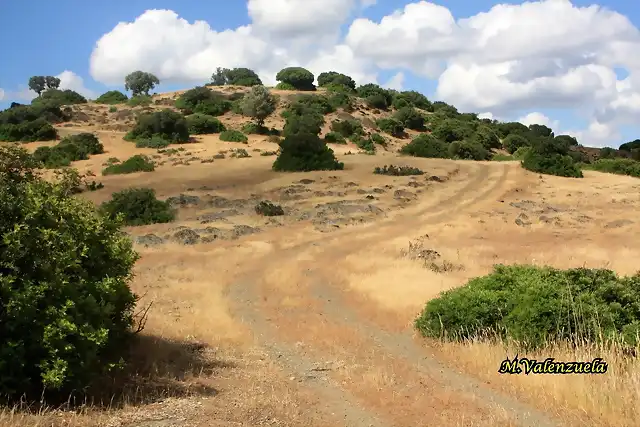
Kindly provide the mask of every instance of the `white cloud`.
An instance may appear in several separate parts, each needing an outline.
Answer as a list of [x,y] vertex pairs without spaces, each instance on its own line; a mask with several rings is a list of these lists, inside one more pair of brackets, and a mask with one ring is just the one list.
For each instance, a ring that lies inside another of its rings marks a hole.
[[5,91],[1,88],[0,89],[0,101],[4,100],[5,95]]
[[403,90],[404,80],[405,80],[405,76],[403,72],[398,72],[389,79],[386,83],[382,84],[382,86],[388,89],[393,89],[399,91]]
[[93,91],[85,87],[83,78],[71,71],[66,70],[56,76],[56,77],[60,79],[60,84],[59,89],[64,90],[68,89],[75,91],[84,96],[91,99],[96,97],[96,93]]
[[538,112],[532,112],[516,120],[527,126],[533,124],[537,124],[546,126],[556,131],[560,123],[556,120],[553,120],[548,117],[542,113]]
[[[396,74],[385,86],[406,87],[405,71],[437,80],[436,97],[454,105],[462,111],[483,111],[486,117],[507,117],[547,108],[571,109],[592,120],[589,128],[578,132],[590,141],[615,137],[618,124],[630,122],[640,111],[640,58],[635,54],[640,48],[640,31],[623,15],[599,6],[579,7],[566,0],[548,0],[496,5],[487,11],[468,17],[455,17],[447,7],[424,1],[413,2],[377,21],[361,18],[352,21],[344,38],[340,38],[339,30],[350,19],[376,2],[369,0],[248,0],[247,9],[252,24],[224,31],[216,31],[203,21],[188,22],[169,10],[148,10],[132,22],[121,22],[97,41],[90,62],[90,74],[99,82],[121,85],[126,74],[138,69],[152,72],[165,82],[202,83],[208,80],[216,67],[248,67],[256,70],[265,83],[273,85],[276,72],[287,66],[303,66],[318,74],[323,71],[333,70],[349,74],[360,84],[377,81],[378,69],[392,69]],[[617,81],[613,67],[622,67],[630,73],[625,81]]]

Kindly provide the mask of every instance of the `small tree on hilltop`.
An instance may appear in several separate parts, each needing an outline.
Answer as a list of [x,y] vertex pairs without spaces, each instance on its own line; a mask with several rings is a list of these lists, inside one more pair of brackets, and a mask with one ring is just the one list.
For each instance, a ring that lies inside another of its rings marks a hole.
[[292,86],[296,90],[307,91],[311,91],[315,90],[314,82],[315,78],[313,74],[307,69],[300,67],[287,67],[278,72],[275,79],[283,84]]
[[248,68],[242,68],[244,67],[230,69],[218,67],[212,76],[212,85],[217,86],[229,85],[246,86],[251,86],[262,85],[262,82],[256,72]]
[[51,76],[31,76],[28,82],[28,87],[39,95],[47,89],[57,89],[61,82],[59,78]]
[[160,83],[159,79],[154,75],[150,73],[141,71],[136,71],[131,73],[125,77],[125,90],[129,91],[130,89],[132,92],[132,96],[138,96],[142,94],[148,95],[150,90]]
[[325,87],[331,85],[335,85],[344,86],[355,91],[356,85],[355,81],[351,77],[344,74],[333,71],[325,72],[319,74],[317,80],[319,87]]
[[275,111],[277,104],[277,99],[266,87],[259,85],[261,86],[253,86],[251,90],[241,101],[241,107],[243,115],[254,118],[258,126],[263,127],[265,119]]

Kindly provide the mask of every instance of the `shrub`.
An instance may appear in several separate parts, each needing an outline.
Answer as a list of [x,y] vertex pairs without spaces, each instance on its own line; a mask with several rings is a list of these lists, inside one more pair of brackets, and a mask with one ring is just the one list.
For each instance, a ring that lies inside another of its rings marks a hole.
[[617,157],[618,157],[615,149],[614,149],[610,147],[604,147],[600,149],[598,156],[599,159],[613,159]]
[[275,87],[275,89],[280,90],[287,90],[292,91],[297,90],[296,87],[289,83],[283,82],[279,82]]
[[432,133],[436,138],[446,142],[462,141],[464,139],[473,135],[472,131],[467,124],[455,119],[447,119],[435,125]]
[[409,166],[402,166],[386,165],[381,168],[379,167],[375,167],[374,174],[388,175],[393,176],[402,176],[421,175],[425,172],[417,168]]
[[219,133],[227,129],[226,128],[223,123],[216,118],[215,117],[197,113],[187,116],[186,118],[189,134],[208,134]]
[[406,128],[419,131],[424,130],[425,124],[425,120],[423,116],[416,110],[411,106],[401,107],[394,115],[394,118],[400,122]]
[[518,134],[510,134],[504,139],[503,144],[504,148],[511,154],[515,153],[515,151],[522,147],[526,147],[530,145],[529,141],[524,137]]
[[387,110],[389,106],[387,102],[387,98],[383,94],[377,93],[369,96],[365,98],[366,105],[370,108],[374,109]]
[[58,89],[61,82],[59,78],[51,76],[31,76],[28,82],[28,88],[35,92],[40,96],[42,92],[46,89]]
[[619,150],[628,152],[632,152],[632,150],[640,148],[640,139],[635,139],[637,140],[632,141],[622,144],[619,146]]
[[0,147],[0,228],[2,271],[0,275],[0,289],[2,293],[0,316],[0,395],[11,400],[23,397],[39,399],[46,388],[45,397],[63,397],[75,390],[82,390],[102,374],[117,369],[131,332],[136,298],[128,285],[137,256],[132,249],[130,240],[121,232],[117,221],[97,215],[91,203],[71,196],[67,181],[48,182],[36,176],[34,159],[24,150],[16,147]]
[[523,160],[526,155],[530,150],[530,146],[525,146],[517,149],[513,154],[513,158],[516,160]]
[[111,113],[114,113],[118,111],[116,106],[111,106],[108,111]]
[[234,142],[247,143],[248,139],[246,135],[241,132],[237,130],[225,130],[220,133],[220,140],[227,142]]
[[359,148],[363,150],[368,154],[375,154],[376,150],[375,143],[369,138],[364,138],[360,135],[354,135],[350,138],[356,145]]
[[416,91],[404,91],[399,93],[394,94],[392,104],[392,106],[398,110],[402,108],[410,106],[421,109],[427,111],[433,111],[433,106],[426,96]]
[[148,95],[135,95],[137,96],[133,96],[127,101],[127,105],[132,107],[143,106],[147,106],[151,104],[152,102],[152,97]]
[[247,68],[236,68],[230,69],[218,67],[212,77],[212,85],[215,86],[229,85],[246,86],[251,86],[262,85],[262,82],[258,75],[252,70]]
[[276,171],[293,171],[334,170],[340,170],[344,168],[344,164],[340,162],[335,158],[334,153],[318,136],[319,131],[316,133],[311,132],[308,128],[298,124],[295,129],[288,132],[280,145],[280,152],[272,167]]
[[530,136],[530,131],[528,127],[523,124],[519,122],[503,122],[495,124],[497,132],[500,137],[504,139],[510,135],[519,135],[524,137],[528,139]]
[[150,73],[141,71],[134,71],[125,77],[125,90],[129,91],[130,89],[132,92],[132,97],[135,97],[139,95],[148,95],[150,90],[160,83],[159,79],[154,75]]
[[232,151],[231,157],[234,158],[246,158],[251,157],[248,152],[244,149],[240,148],[241,149],[234,149],[230,150]]
[[326,87],[331,85],[336,86],[342,86],[353,90],[356,88],[356,84],[354,80],[350,77],[344,74],[333,71],[325,72],[319,74],[317,80],[318,86],[322,87]]
[[224,114],[231,110],[232,106],[232,102],[219,95],[216,94],[206,87],[202,86],[198,86],[185,92],[176,100],[175,105],[183,114],[189,115],[195,113],[199,113],[214,116],[219,116]]
[[328,98],[322,95],[298,95],[295,100],[290,106],[290,109],[293,104],[310,107],[316,110],[321,114],[325,115],[335,111],[335,109],[330,102]]
[[87,103],[86,98],[72,90],[48,89],[32,101],[32,105],[36,105],[40,104],[52,106],[58,106],[78,104],[82,104]]
[[331,131],[341,134],[344,138],[349,137],[353,135],[362,135],[364,132],[362,125],[359,121],[355,120],[333,120],[331,124]]
[[354,107],[353,99],[349,94],[342,92],[333,92],[333,91],[329,94],[328,101],[334,111],[339,108],[343,108],[347,112],[353,111]]
[[302,132],[317,135],[320,133],[321,129],[324,124],[325,120],[324,116],[315,108],[302,104],[293,103],[286,113],[286,121],[283,130],[284,137]]
[[441,101],[436,101],[432,103],[433,111],[441,114],[447,117],[456,117],[460,115],[456,107]]
[[81,160],[87,160],[89,156],[104,153],[104,148],[96,136],[90,133],[81,133],[63,138],[58,144],[52,147],[38,147],[33,155],[35,160],[43,165],[47,168],[57,168],[70,165],[71,162]]
[[324,136],[325,142],[329,143],[346,144],[346,140],[344,136],[341,134],[337,132],[329,132]]
[[463,141],[456,141],[451,143],[448,148],[449,157],[466,160],[474,160],[478,161],[483,160],[488,160],[491,158],[491,154],[481,143],[474,141],[467,140]]
[[370,135],[370,137],[371,141],[375,143],[380,145],[385,146],[387,145],[387,140],[381,135],[377,133],[374,133]]
[[171,142],[161,137],[157,136],[152,137],[147,139],[143,138],[135,140],[135,144],[136,148],[151,148],[158,149],[165,148],[171,144]]
[[527,152],[522,161],[522,166],[528,170],[539,173],[567,177],[583,178],[582,172],[573,159],[568,154],[568,148],[563,144],[551,139],[536,142]]
[[22,105],[15,106],[0,112],[0,140],[12,142],[19,141],[27,142],[32,141],[41,141],[54,140],[57,136],[57,131],[50,123],[58,123],[66,120],[70,117],[57,105],[42,104],[28,106]]
[[640,178],[640,162],[630,159],[615,158],[617,159],[599,159],[587,167],[590,169],[602,172],[609,173],[632,176],[633,177]]
[[421,134],[416,137],[409,143],[405,145],[401,148],[400,153],[416,157],[433,158],[449,158],[448,148],[448,144],[440,140],[429,134]]
[[134,155],[123,162],[107,166],[102,172],[103,176],[119,174],[126,174],[138,172],[151,172],[155,170],[155,165],[148,157],[141,155]]
[[473,134],[473,139],[482,145],[486,150],[497,149],[503,147],[498,136],[489,126],[485,125],[478,126],[474,135]]
[[314,82],[315,78],[313,74],[307,69],[300,67],[288,67],[279,71],[276,76],[277,81],[291,86],[296,90],[306,91],[308,90],[312,91],[315,90]]
[[396,119],[392,118],[381,118],[376,121],[376,124],[382,132],[384,132],[395,137],[402,137],[404,134],[404,127],[402,123]]
[[119,91],[115,90],[111,90],[101,95],[97,98],[95,102],[101,104],[116,104],[123,103],[127,102],[128,98],[125,94]]
[[391,92],[375,84],[371,83],[359,86],[356,90],[358,97],[365,99],[367,103],[370,107],[385,110],[392,104],[393,96]]
[[549,341],[589,342],[599,342],[617,337],[628,346],[636,346],[639,316],[636,302],[640,296],[640,274],[629,277],[617,277],[614,271],[582,268],[562,270],[545,267],[514,265],[510,266],[496,266],[491,274],[470,280],[465,286],[445,292],[435,299],[429,301],[420,316],[416,319],[415,326],[423,336],[442,337],[458,340],[493,334],[514,340],[526,349],[541,347]]
[[240,104],[243,115],[253,118],[256,120],[257,125],[263,126],[265,119],[271,115],[276,110],[277,104],[277,100],[275,96],[271,94],[266,87],[260,85],[256,86],[253,86],[251,90],[242,100]]
[[103,203],[99,208],[106,217],[113,218],[122,215],[122,219],[126,225],[135,226],[152,224],[157,223],[167,223],[175,220],[175,212],[167,201],[161,201],[156,198],[154,190],[149,188],[130,188],[119,192],[113,193],[111,200]]
[[124,139],[130,141],[134,141],[138,139],[151,139],[154,135],[175,143],[188,142],[190,138],[187,122],[184,116],[172,110],[166,109],[164,110],[140,115],[137,119],[135,127],[126,135]]
[[272,203],[268,201],[260,201],[255,207],[255,211],[258,215],[267,216],[280,216],[284,215],[284,211],[282,207],[278,205]]

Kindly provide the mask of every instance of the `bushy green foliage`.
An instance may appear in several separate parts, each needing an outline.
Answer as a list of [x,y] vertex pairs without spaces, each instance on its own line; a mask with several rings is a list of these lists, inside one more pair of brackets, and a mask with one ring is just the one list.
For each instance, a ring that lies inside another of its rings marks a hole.
[[449,158],[448,148],[448,144],[436,138],[430,134],[421,134],[416,137],[409,143],[405,145],[400,149],[400,153],[416,157],[433,158]]
[[568,153],[569,148],[561,141],[557,141],[553,139],[543,139],[535,143],[527,152],[522,162],[522,166],[526,169],[534,172],[565,177],[583,178],[582,172]]
[[599,342],[615,338],[631,348],[637,345],[637,335],[640,324],[640,311],[636,303],[640,298],[640,274],[629,277],[617,277],[614,271],[582,268],[562,270],[545,267],[514,265],[510,266],[496,266],[491,274],[470,280],[465,286],[448,291],[429,301],[421,314],[415,321],[416,328],[425,336],[458,340],[480,337],[487,334],[515,340],[524,350],[541,347],[550,341],[588,342]]
[[220,133],[220,140],[227,142],[236,142],[247,143],[248,139],[245,134],[237,130],[225,130]]
[[554,139],[568,146],[577,146],[579,145],[577,140],[575,137],[568,135],[556,135]]
[[291,104],[285,115],[286,121],[283,130],[284,137],[302,132],[318,135],[325,121],[323,114],[317,109],[303,104],[296,103]]
[[224,114],[231,110],[232,106],[232,102],[215,93],[208,88],[203,86],[199,86],[185,92],[176,100],[175,105],[182,113],[188,115],[198,113],[213,116],[219,116]]
[[510,135],[519,135],[528,139],[529,139],[530,132],[529,128],[525,125],[519,122],[503,122],[501,123],[497,123],[495,126],[497,130],[498,134],[502,139],[506,138]]
[[137,95],[133,96],[127,101],[127,105],[131,107],[145,106],[149,106],[152,102],[153,101],[151,96],[142,94],[143,95]]
[[336,132],[329,132],[324,136],[325,142],[329,143],[346,144],[346,140],[344,136],[340,133]]
[[103,203],[100,207],[101,212],[107,217],[111,218],[115,218],[121,215],[123,220],[126,225],[135,226],[152,224],[157,223],[167,223],[175,220],[175,212],[167,201],[161,201],[156,198],[154,190],[149,188],[130,188],[119,192],[113,193],[111,200]]
[[276,204],[274,204],[268,201],[260,201],[255,207],[255,211],[258,215],[267,216],[280,216],[284,215],[284,211],[282,207]]
[[58,89],[61,82],[59,78],[51,76],[31,76],[28,82],[28,88],[35,92],[40,96],[42,92],[48,89]]
[[505,150],[512,154],[516,152],[519,148],[524,147],[530,146],[529,140],[520,134],[514,133],[515,134],[510,134],[504,138],[503,143]]
[[375,167],[374,174],[388,175],[393,176],[402,176],[421,175],[425,172],[417,168],[409,166],[404,166],[386,165],[382,167]]
[[315,90],[314,82],[315,76],[307,69],[300,67],[288,67],[279,71],[276,76],[277,81],[292,86],[295,90],[306,91],[311,91]]
[[222,122],[215,117],[197,113],[187,116],[186,118],[189,134],[208,134],[219,133],[227,129]]
[[456,119],[446,119],[436,124],[432,132],[435,137],[445,142],[449,142],[460,141],[473,135],[473,129],[467,124]]
[[365,98],[366,105],[370,108],[375,109],[386,110],[390,107],[387,102],[387,98],[383,94],[379,93],[375,93]]
[[279,154],[273,165],[273,170],[278,171],[287,171],[296,172],[320,170],[342,170],[345,165],[336,159],[334,153],[317,134],[306,132],[289,134],[280,144],[281,149]]
[[439,113],[448,117],[458,117],[459,113],[456,107],[453,106],[442,101],[436,101],[432,103],[433,112]]
[[45,389],[44,397],[64,397],[74,390],[81,390],[102,374],[117,368],[130,337],[136,298],[128,286],[137,256],[128,238],[120,232],[119,223],[96,214],[94,206],[89,202],[71,196],[67,181],[48,182],[36,176],[34,159],[25,151],[17,147],[2,147],[0,151],[0,237],[0,262],[2,273],[0,277],[0,395],[11,400],[23,397],[40,400]]
[[57,168],[70,165],[71,162],[81,160],[87,160],[89,156],[104,153],[104,148],[96,136],[90,133],[81,133],[63,138],[59,143],[51,147],[38,147],[33,155],[35,160],[47,168]]
[[482,124],[477,127],[474,136],[473,134],[473,139],[482,145],[486,150],[497,149],[503,147],[498,136],[489,126]]
[[257,85],[252,87],[249,93],[242,98],[240,104],[243,115],[254,118],[259,126],[263,126],[265,119],[271,115],[276,110],[277,104],[277,98],[265,87],[261,85]]
[[356,134],[351,136],[351,141],[359,148],[363,150],[368,154],[376,154],[376,147],[374,142],[370,138],[366,137]]
[[125,91],[132,91],[132,96],[134,97],[140,95],[149,95],[149,91],[153,89],[157,85],[160,83],[159,79],[154,75],[150,73],[141,71],[134,71],[125,77]]
[[588,169],[590,169],[602,172],[609,173],[632,176],[633,177],[640,178],[640,162],[632,159],[621,158],[609,159],[604,159],[602,158],[597,160],[588,166]]
[[290,103],[288,108],[290,109],[296,105],[309,107],[317,110],[321,114],[325,115],[335,111],[335,107],[331,104],[328,98],[322,95],[313,95],[305,94],[303,95],[298,95],[292,103]]
[[135,141],[136,148],[149,148],[160,149],[168,147],[172,142],[156,135],[150,138],[140,138]]
[[380,145],[385,146],[387,145],[387,140],[381,135],[377,133],[374,133],[370,135],[370,139],[375,143]]
[[406,106],[401,108],[394,114],[394,118],[400,122],[405,128],[414,130],[419,131],[423,131],[425,128],[425,119],[414,107],[410,106]]
[[119,91],[115,90],[111,90],[104,93],[97,98],[95,102],[101,104],[114,104],[125,103],[128,99],[127,95]]
[[326,87],[331,85],[336,86],[342,86],[354,90],[356,87],[356,83],[351,77],[344,74],[333,71],[326,72],[320,73],[317,79],[318,86],[322,87]]
[[87,102],[86,98],[72,90],[49,89],[45,91],[38,97],[32,100],[32,105],[38,105],[40,104],[48,106],[58,106],[78,104],[82,104]]
[[335,110],[342,107],[344,111],[349,112],[353,111],[354,105],[353,98],[347,93],[343,92],[331,91],[328,97],[328,101],[332,108]]
[[395,137],[402,137],[405,133],[404,129],[404,125],[398,120],[394,118],[381,118],[376,121],[376,125],[378,126],[381,131]]
[[244,86],[251,86],[262,85],[262,82],[258,75],[252,70],[247,68],[235,68],[231,69],[218,67],[212,76],[212,85],[215,86],[231,85]]
[[292,91],[297,90],[296,87],[289,83],[285,82],[280,82],[276,84],[275,89],[280,90],[288,90]]
[[143,155],[134,155],[123,162],[112,164],[103,169],[102,173],[104,176],[120,174],[128,174],[138,172],[151,172],[155,170],[155,166],[152,160]]
[[54,140],[57,136],[57,131],[50,123],[58,123],[67,120],[69,117],[67,113],[60,109],[59,105],[42,103],[34,105],[20,105],[14,104],[9,108],[0,112],[0,141],[7,141],[12,142],[21,141],[25,142]]
[[531,124],[530,126],[529,124],[529,129],[533,135],[539,138],[541,137],[544,138],[550,137],[552,138],[554,137],[553,130],[550,128],[544,125],[536,124]]
[[136,124],[132,130],[126,135],[124,139],[130,141],[134,141],[138,139],[149,139],[155,136],[162,138],[175,143],[188,142],[190,138],[187,121],[183,115],[169,109],[162,110],[138,116]]
[[518,148],[513,154],[513,159],[518,160],[522,161],[531,148],[530,146],[525,146]]
[[598,156],[599,159],[612,159],[618,157],[615,149],[614,149],[610,147],[604,147],[600,149]]
[[433,111],[433,106],[426,96],[416,91],[405,91],[394,94],[392,104],[393,107],[398,110],[402,108],[410,106],[424,110],[429,112]]
[[241,131],[247,135],[253,135],[251,134],[259,135],[278,136],[280,132],[277,129],[273,128],[270,129],[265,126],[261,126],[253,122],[249,122],[242,125]]
[[465,140],[461,141],[455,141],[450,144],[448,148],[449,157],[456,159],[481,161],[482,160],[489,160],[491,157],[491,153],[480,143],[474,140]]
[[640,139],[635,139],[637,140],[630,141],[626,143],[624,143],[619,146],[619,150],[625,151],[627,152],[631,152],[632,150],[640,148]]
[[364,130],[361,123],[355,119],[349,120],[342,120],[336,119],[331,122],[331,131],[338,133],[347,138],[353,135],[364,135]]
[[391,105],[393,100],[393,94],[389,91],[376,84],[370,83],[356,87],[357,96],[363,99],[365,99],[373,95],[377,95],[378,94],[383,96],[387,107]]

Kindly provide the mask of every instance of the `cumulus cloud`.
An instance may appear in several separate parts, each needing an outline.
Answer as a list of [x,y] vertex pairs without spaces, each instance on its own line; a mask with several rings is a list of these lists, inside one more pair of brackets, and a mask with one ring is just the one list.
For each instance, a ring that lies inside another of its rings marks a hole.
[[527,126],[534,124],[544,125],[553,129],[558,129],[559,122],[551,119],[542,113],[538,112],[532,112],[516,120]]
[[68,70],[66,70],[56,76],[56,77],[60,79],[60,84],[59,89],[63,90],[67,89],[75,91],[84,96],[88,98],[95,98],[97,93],[85,87],[83,78],[77,74]]
[[[640,47],[640,31],[623,14],[598,6],[579,7],[566,0],[546,0],[516,4],[499,4],[475,16],[455,17],[447,7],[424,1],[413,2],[377,20],[360,17],[353,20],[342,38],[339,30],[365,8],[376,2],[371,0],[247,0],[247,11],[252,23],[225,31],[216,31],[203,21],[189,22],[170,10],[148,10],[131,22],[121,22],[97,41],[90,60],[90,71],[95,80],[108,84],[122,84],[125,75],[137,69],[153,72],[164,82],[201,83],[208,80],[216,67],[248,67],[254,69],[267,84],[273,84],[276,72],[287,66],[304,66],[316,74],[330,69],[351,75],[359,83],[377,82],[379,69],[393,70],[396,74],[385,86],[406,87],[403,71],[410,70],[415,75],[438,80],[435,97],[455,105],[463,111],[481,111],[494,117],[513,117],[546,108],[573,108],[593,120],[583,134],[614,135],[616,126],[640,113],[640,58],[635,54]],[[630,75],[624,82],[616,80],[615,66],[626,69]]]
[[399,91],[403,90],[405,76],[403,72],[399,72],[394,75],[385,83],[382,86],[388,89],[391,89]]

